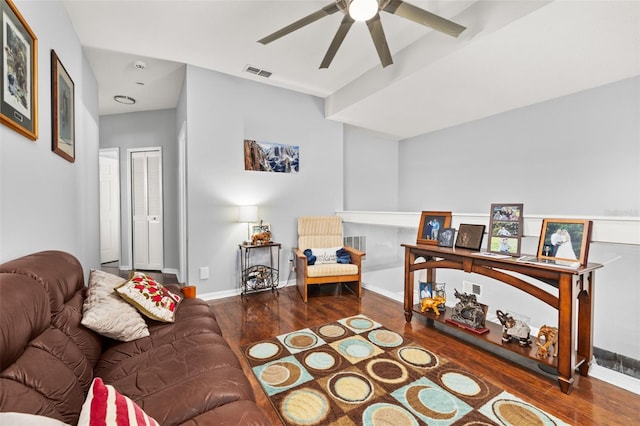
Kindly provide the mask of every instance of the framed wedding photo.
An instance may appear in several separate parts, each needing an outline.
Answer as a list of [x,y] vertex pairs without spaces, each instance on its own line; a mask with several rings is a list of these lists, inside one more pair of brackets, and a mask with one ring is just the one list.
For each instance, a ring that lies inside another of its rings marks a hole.
[[488,230],[489,240],[487,250],[489,252],[513,256],[520,256],[523,225],[523,204],[505,203],[491,204],[490,217],[490,221]]
[[29,26],[11,0],[0,0],[0,34],[2,53],[2,59],[0,65],[2,84],[0,84],[0,122],[33,141],[37,140],[38,136],[37,57],[38,46],[37,39]]
[[75,110],[74,83],[61,62],[54,50],[51,50],[51,77],[52,99],[52,150],[56,153],[70,162],[75,162]]
[[440,231],[451,226],[452,212],[433,212],[423,211],[421,214],[420,224],[418,229],[417,244],[430,244],[434,245],[438,244],[438,236]]
[[485,229],[485,225],[467,224],[461,224],[459,228],[458,233],[455,244],[455,248],[463,248],[478,251],[480,250]]
[[543,219],[539,241],[537,257],[545,260],[578,261],[581,265],[585,265],[588,260],[588,254],[591,236],[592,221],[579,219]]

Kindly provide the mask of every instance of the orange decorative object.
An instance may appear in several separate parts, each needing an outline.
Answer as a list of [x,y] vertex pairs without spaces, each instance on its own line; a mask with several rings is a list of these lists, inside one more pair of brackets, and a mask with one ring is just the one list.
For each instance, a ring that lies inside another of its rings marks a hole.
[[444,297],[436,296],[432,298],[426,298],[422,299],[421,304],[421,312],[424,312],[430,309],[432,309],[438,317],[440,314],[440,310],[439,312],[438,306],[444,304],[446,300]]
[[185,298],[196,298],[196,286],[186,286],[182,288],[182,292],[183,292]]

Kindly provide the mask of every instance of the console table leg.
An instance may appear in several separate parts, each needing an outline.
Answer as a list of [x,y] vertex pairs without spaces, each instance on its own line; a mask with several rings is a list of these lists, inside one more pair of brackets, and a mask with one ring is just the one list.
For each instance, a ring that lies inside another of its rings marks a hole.
[[574,380],[573,378],[567,379],[560,377],[558,379],[559,386],[562,392],[566,394],[568,394],[572,391]]
[[411,322],[412,318],[412,311],[405,311],[405,318],[406,322]]

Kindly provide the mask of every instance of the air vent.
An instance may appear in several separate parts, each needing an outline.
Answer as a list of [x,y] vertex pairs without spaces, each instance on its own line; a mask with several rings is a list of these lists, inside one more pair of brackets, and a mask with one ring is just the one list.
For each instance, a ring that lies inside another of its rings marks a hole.
[[[343,236],[343,242],[344,246],[348,246],[366,253],[366,236]],[[364,262],[366,259],[366,255],[362,259]]]
[[260,76],[265,78],[269,78],[272,74],[272,72],[248,65],[245,69],[245,73],[246,72]]

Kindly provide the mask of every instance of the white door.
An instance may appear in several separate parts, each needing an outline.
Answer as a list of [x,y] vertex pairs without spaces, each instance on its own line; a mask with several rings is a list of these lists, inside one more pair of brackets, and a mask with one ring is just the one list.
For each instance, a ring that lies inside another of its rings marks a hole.
[[151,151],[131,152],[133,243],[133,263],[134,269],[163,270],[163,226],[161,153],[158,149]]
[[117,149],[100,150],[99,163],[100,187],[100,233],[101,263],[105,263],[119,261],[120,257],[120,202],[119,179],[119,157]]

